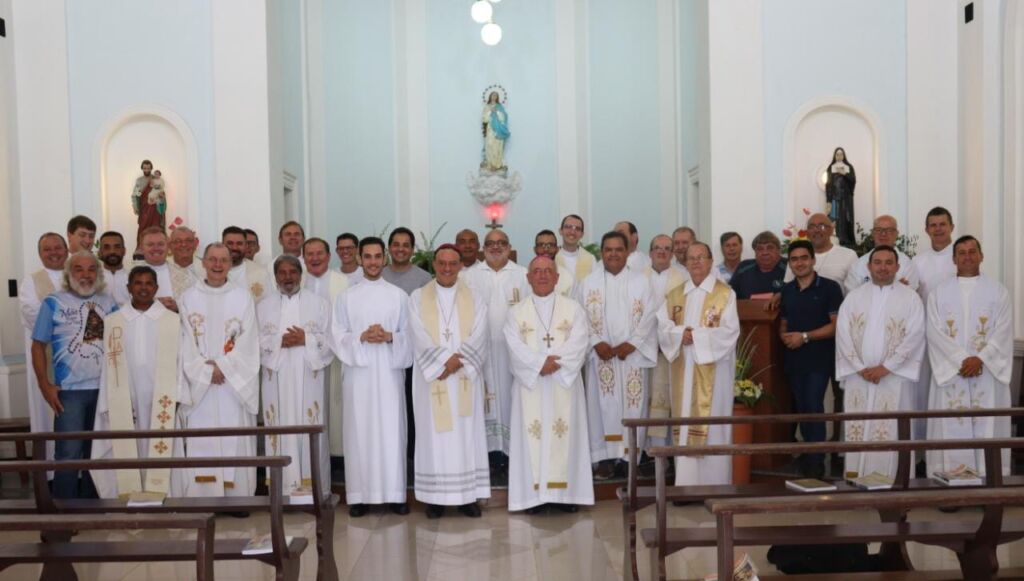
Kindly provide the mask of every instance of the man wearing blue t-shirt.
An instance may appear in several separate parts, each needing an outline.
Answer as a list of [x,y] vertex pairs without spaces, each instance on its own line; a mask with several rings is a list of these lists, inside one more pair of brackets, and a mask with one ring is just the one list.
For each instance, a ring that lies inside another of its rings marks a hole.
[[752,247],[755,252],[755,259],[742,261],[737,267],[729,282],[736,294],[737,299],[771,299],[773,295],[781,292],[786,272],[786,262],[781,256],[781,245],[777,236],[768,230],[757,235],[752,242]]
[[[32,364],[43,398],[55,413],[53,431],[58,432],[89,431],[93,429],[100,377],[105,355],[103,317],[118,309],[112,297],[105,292],[99,259],[91,252],[80,250],[69,257],[64,270],[62,290],[48,296],[42,302],[32,335]],[[89,478],[85,477],[80,488],[78,471],[56,471],[53,480],[53,494],[55,498],[95,497],[95,490]],[[90,442],[81,440],[65,440],[55,442],[55,460],[68,460],[89,458]],[[46,348],[51,347],[54,378],[51,382],[47,372],[48,362]]]

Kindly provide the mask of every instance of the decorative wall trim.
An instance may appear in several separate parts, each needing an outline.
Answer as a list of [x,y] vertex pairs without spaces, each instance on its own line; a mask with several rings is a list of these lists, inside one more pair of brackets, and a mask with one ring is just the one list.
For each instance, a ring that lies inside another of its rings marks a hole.
[[428,100],[422,97],[428,93],[427,71],[426,12],[426,0],[393,0],[394,84],[394,107],[396,143],[396,221],[392,226],[403,225],[416,232],[432,232],[430,214],[429,124]]

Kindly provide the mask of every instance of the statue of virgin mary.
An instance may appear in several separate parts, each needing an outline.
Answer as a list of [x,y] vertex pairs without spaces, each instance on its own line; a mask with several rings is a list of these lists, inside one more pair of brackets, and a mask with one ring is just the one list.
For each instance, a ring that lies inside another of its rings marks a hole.
[[489,91],[481,116],[484,145],[483,158],[480,165],[481,170],[493,172],[504,172],[508,170],[504,160],[504,145],[510,134],[508,127],[508,117],[502,102],[501,96],[497,90]]

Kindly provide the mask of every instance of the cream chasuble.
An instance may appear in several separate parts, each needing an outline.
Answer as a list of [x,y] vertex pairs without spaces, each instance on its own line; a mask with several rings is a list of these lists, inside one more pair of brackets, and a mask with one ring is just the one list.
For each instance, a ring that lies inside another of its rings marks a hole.
[[[592,473],[588,455],[588,428],[581,372],[589,347],[588,318],[577,302],[553,292],[545,297],[532,296],[512,309],[503,328],[509,348],[515,380],[513,398],[509,480],[509,511],[520,511],[545,503],[590,504],[594,503]],[[558,356],[561,368],[549,375],[541,376],[540,372],[549,354]]]
[[[180,375],[179,350],[181,326],[179,317],[156,300],[148,310],[140,312],[128,304],[118,311],[107,316],[104,322],[105,365],[102,369],[94,427],[96,431],[125,430],[174,429]],[[134,492],[150,492],[165,495],[170,493],[171,469],[96,471],[91,473],[100,498],[126,498]],[[170,458],[179,443],[167,438],[132,440],[94,440],[91,450],[92,459],[109,458],[125,459],[148,458]]]
[[[344,419],[346,494],[348,504],[402,503],[406,501],[406,448],[405,369],[412,365],[412,351],[408,329],[408,297],[402,289],[379,278],[375,280],[367,279],[340,295],[334,305],[331,336],[333,350],[345,366],[342,384]],[[378,344],[362,342],[360,338],[363,332],[376,323],[394,336],[391,343]]]
[[[341,387],[342,383],[343,366],[340,361],[333,357],[328,370],[324,388],[327,395],[327,407],[326,422],[329,445],[329,456],[343,456],[344,452],[342,419],[343,415]],[[329,271],[318,277],[314,276],[307,273],[303,280],[304,287],[328,301],[332,309],[336,298],[353,284],[349,277],[337,271]]]
[[241,265],[233,267],[229,272],[229,280],[241,288],[247,289],[256,303],[262,300],[265,296],[267,291],[275,288],[274,280],[268,277],[267,269],[251,260],[244,259]]
[[[590,333],[590,348],[585,374],[587,402],[591,444],[591,461],[596,462],[608,459],[625,458],[627,451],[625,432],[621,422],[623,418],[647,417],[649,369],[656,365],[658,349],[656,322],[657,302],[645,274],[625,268],[616,276],[601,267],[577,285],[577,298],[587,313]],[[602,341],[613,347],[628,341],[637,349],[623,360],[616,357],[606,361],[600,359],[593,347]],[[638,447],[646,449],[646,431],[641,428],[638,432]]]
[[[735,347],[740,331],[735,294],[728,285],[709,274],[698,287],[691,281],[672,289],[658,311],[659,341],[662,352],[670,364],[672,417],[731,416],[733,407],[733,385],[735,377]],[[676,457],[676,485],[727,484],[731,482],[732,461],[729,456]],[[685,430],[673,429],[673,443],[680,446],[709,444],[716,445],[731,443],[731,425],[692,425]],[[686,328],[692,328],[692,345],[681,345]]]
[[[659,348],[656,367],[652,371],[649,401],[648,418],[666,418],[671,416],[670,377],[669,363]],[[660,273],[651,268],[646,271],[658,307],[661,308],[668,292],[673,289],[684,284],[689,278],[689,274],[685,271],[670,266]],[[668,442],[666,426],[648,428],[647,433],[649,445],[664,445]]]
[[568,298],[574,298],[575,284],[575,279],[572,274],[567,268],[556,265],[558,270],[559,278],[555,290],[556,293]]
[[555,258],[556,265],[567,270],[573,274],[574,281],[581,281],[587,277],[594,270],[597,260],[590,252],[579,246],[576,252],[571,253],[562,248],[560,249]]
[[184,267],[180,267],[172,261],[168,261],[167,265],[170,276],[171,287],[173,295],[177,300],[190,288],[197,282],[205,277],[205,272],[197,273],[197,268],[198,261],[194,261],[190,266]]
[[[43,268],[36,271],[22,280],[19,286],[19,305],[25,345],[25,352],[31,359],[32,333],[42,301],[49,295],[61,288],[63,271]],[[36,376],[29,363],[26,378],[26,385],[29,419],[32,432],[48,432],[53,430],[53,412],[42,396]],[[46,443],[47,450],[46,459],[53,459],[54,443],[51,441]],[[52,360],[48,347],[47,363],[49,377],[53,379]],[[52,472],[47,476],[52,479]]]
[[[854,263],[850,267],[843,285],[847,295],[857,288],[872,283],[868,267],[870,253],[862,256]],[[895,279],[897,283],[905,279],[909,288],[914,291],[918,291],[920,284],[920,278],[919,273],[912,259],[897,249],[899,269]]]
[[[259,332],[252,298],[248,290],[228,282],[220,287],[212,287],[204,282],[200,282],[185,292],[178,304],[182,322],[181,355],[184,378],[179,395],[181,423],[186,428],[248,427],[255,426],[259,403]],[[182,496],[249,496],[255,492],[255,468],[196,468],[181,471]],[[256,451],[255,436],[240,437],[190,438],[184,443],[187,457],[253,456]],[[213,360],[226,378],[222,384],[211,383],[214,368],[206,360]]]
[[484,373],[484,402],[485,424],[489,451],[498,451],[508,454],[509,450],[513,379],[510,364],[508,348],[502,331],[508,310],[526,298],[530,292],[525,268],[510,261],[496,271],[485,262],[481,262],[460,273],[460,279],[464,280],[487,307],[489,335]]
[[[984,409],[1011,407],[1010,383],[1013,364],[1013,312],[1010,294],[1004,286],[985,275],[971,278],[955,278],[942,284],[932,291],[927,304],[927,334],[932,373],[929,409],[953,410]],[[932,419],[928,423],[927,439],[1007,438],[1011,436],[1011,423],[1008,417]],[[949,450],[927,452],[928,472],[952,470],[963,464],[985,475],[984,453],[980,450]],[[973,355],[983,361],[982,375],[966,379],[958,374],[964,360]],[[1002,450],[1002,467],[1004,476],[1010,473],[1010,450]]]
[[[330,308],[326,300],[306,290],[300,290],[289,298],[274,290],[257,306],[257,316],[260,326],[260,352],[262,368],[262,405],[264,426],[325,425],[327,413],[324,386],[327,366],[334,359],[328,336]],[[283,490],[286,495],[298,487],[312,487],[312,470],[308,436],[304,435],[267,436],[265,448],[267,455],[284,455],[292,458],[292,463],[283,469]],[[324,493],[330,490],[330,466],[326,432],[320,435],[320,452],[319,457],[321,482]],[[305,333],[305,345],[285,348],[281,345],[283,336],[292,327],[302,328]]]
[[[462,281],[450,288],[442,287],[433,281],[413,292],[410,298],[410,325],[415,359],[413,377],[413,410],[417,429],[415,453],[414,487],[417,500],[431,504],[457,506],[490,497],[490,481],[483,404],[483,374],[488,336],[486,306]],[[460,354],[463,368],[443,380],[438,379],[445,370],[444,364],[455,353]]]
[[[924,308],[916,292],[899,282],[881,287],[873,283],[857,287],[846,296],[838,314],[836,336],[836,375],[844,392],[844,411],[850,412],[913,410],[913,388],[918,376],[925,348],[924,323]],[[845,472],[849,478],[876,472],[894,477],[896,470],[896,453],[847,453],[845,460]],[[894,440],[897,436],[895,420],[845,422],[845,441],[875,441]],[[891,372],[875,384],[867,381],[858,374],[861,370],[882,365]]]

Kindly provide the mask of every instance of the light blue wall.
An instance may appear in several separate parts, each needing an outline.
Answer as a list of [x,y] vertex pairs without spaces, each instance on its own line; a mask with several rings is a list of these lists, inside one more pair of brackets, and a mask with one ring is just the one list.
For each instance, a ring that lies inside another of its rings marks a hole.
[[790,0],[766,4],[764,12],[764,117],[766,185],[765,212],[767,225],[773,228],[797,217],[783,215],[783,135],[787,122],[795,111],[808,101],[826,95],[847,95],[865,103],[878,113],[886,154],[886,178],[879,184],[882,201],[901,222],[905,224],[907,207],[906,42],[906,8],[904,0],[861,0],[853,4],[839,0]]
[[[706,14],[699,9],[698,0],[681,0],[677,6],[678,11],[679,49],[678,55],[679,81],[679,97],[681,165],[683,191],[678,193],[682,196],[685,192],[686,172],[700,163],[700,155],[701,139],[699,134],[698,111],[698,96],[701,90],[699,84],[699,69],[701,65],[701,56],[706,57],[701,49],[701,30],[707,27]],[[687,224],[695,224],[698,217],[692,216],[684,216]]]
[[438,239],[453,242],[456,232],[468,226],[482,235],[486,230],[483,209],[470,195],[465,184],[466,175],[479,167],[483,140],[481,130],[482,93],[490,84],[501,84],[508,92],[507,110],[511,134],[505,149],[505,163],[523,176],[523,189],[508,209],[504,223],[513,245],[523,257],[532,252],[534,234],[543,228],[555,229],[558,225],[558,199],[555,99],[555,38],[553,1],[503,2],[495,5],[495,18],[505,30],[503,41],[495,47],[484,46],[480,37],[480,27],[469,19],[469,3],[461,0],[431,0],[427,8],[427,64],[429,127],[431,223],[436,230],[444,221],[449,222]]
[[652,235],[660,230],[660,186],[658,93],[657,14],[654,0],[624,2],[620,0],[594,0],[589,3],[589,53],[590,177],[593,200],[588,238],[595,242],[619,220],[631,220],[639,229],[641,246],[645,248]]
[[323,25],[326,108],[326,197],[327,225],[334,235],[349,230],[360,236],[375,234],[390,222],[394,226],[395,210],[395,146],[392,20],[391,1],[333,0],[324,3]]
[[171,2],[156,0],[106,0],[102,2],[66,2],[67,20],[72,169],[75,211],[98,217],[101,213],[97,168],[92,167],[95,143],[104,125],[127,108],[148,104],[163,106],[178,113],[194,132],[199,151],[200,225],[204,231],[213,231],[217,227],[213,172],[211,30],[210,8],[205,0],[178,0]]

